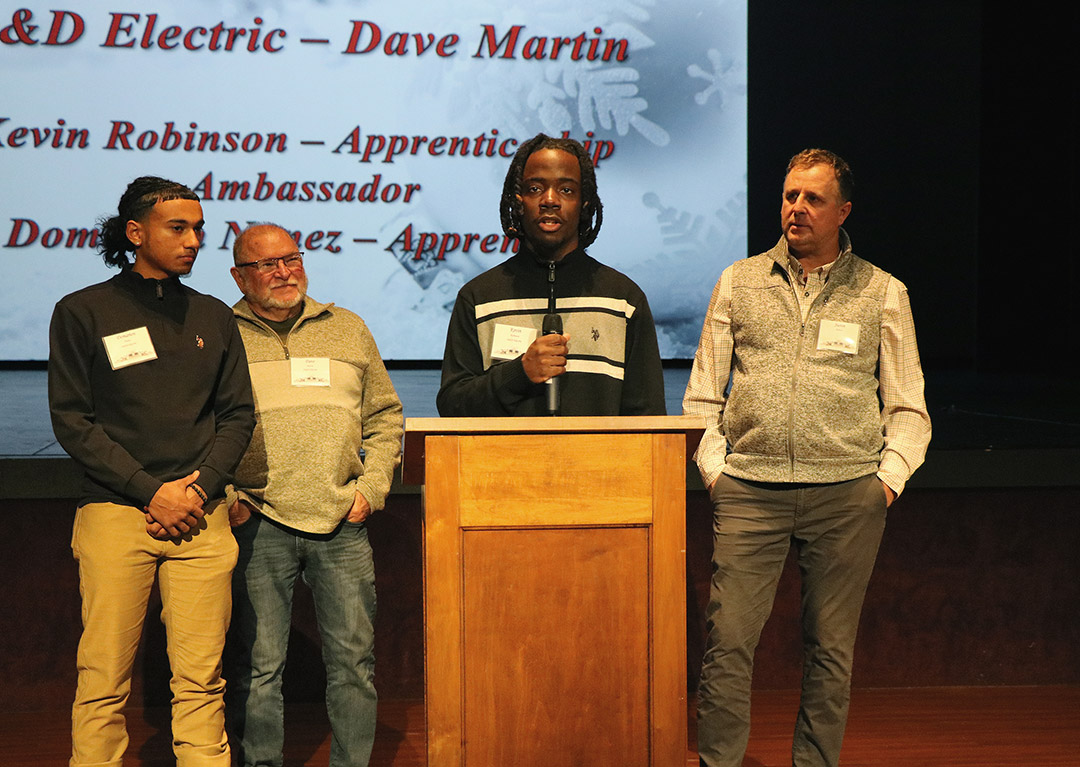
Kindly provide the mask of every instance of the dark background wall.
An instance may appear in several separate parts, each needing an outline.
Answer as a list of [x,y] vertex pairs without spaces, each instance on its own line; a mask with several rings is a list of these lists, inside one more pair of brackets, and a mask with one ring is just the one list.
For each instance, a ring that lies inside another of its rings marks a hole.
[[[861,622],[854,684],[861,687],[1080,684],[1080,565],[1075,555],[1080,539],[1074,488],[977,490],[909,490],[893,506]],[[0,706],[10,711],[66,708],[74,695],[76,647],[80,633],[78,576],[68,545],[73,514],[71,500],[0,501],[7,534],[0,537],[0,582],[7,583],[0,606]],[[395,493],[369,526],[376,564],[379,611],[376,634],[377,682],[381,697],[391,699],[423,697],[422,531],[419,495]],[[799,584],[795,562],[790,559],[756,657],[755,688],[797,689],[800,677]],[[688,683],[693,692],[700,667],[710,573],[712,508],[704,489],[687,496],[687,591]],[[326,683],[312,601],[306,587],[298,586],[284,684],[289,701],[320,702]],[[169,670],[157,591],[151,599],[133,685],[131,705],[167,706]]]
[[778,234],[779,193],[787,158],[807,145],[833,149],[851,163],[857,180],[853,211],[847,224],[856,252],[895,274],[909,289],[926,368],[1061,375],[1064,363],[1080,350],[1071,321],[1072,296],[1079,274],[1074,226],[1078,216],[1076,84],[1067,61],[1077,30],[1078,9],[1074,4],[1049,13],[1041,8],[960,0],[952,2],[839,2],[797,3],[789,0],[749,5],[749,241],[754,253],[773,245]]

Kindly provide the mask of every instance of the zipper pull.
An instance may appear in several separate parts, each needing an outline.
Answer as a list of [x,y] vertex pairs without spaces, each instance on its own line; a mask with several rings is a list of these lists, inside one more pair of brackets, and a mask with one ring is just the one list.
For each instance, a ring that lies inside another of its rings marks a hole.
[[158,300],[163,300],[163,291],[162,284],[160,280],[155,281],[155,286],[156,296]]
[[556,265],[555,261],[549,261],[548,266],[549,266],[548,283],[555,283],[555,273]]

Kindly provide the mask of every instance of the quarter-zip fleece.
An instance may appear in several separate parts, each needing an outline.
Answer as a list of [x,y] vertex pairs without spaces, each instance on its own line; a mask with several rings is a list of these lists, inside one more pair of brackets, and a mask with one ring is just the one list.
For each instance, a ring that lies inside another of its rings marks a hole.
[[[285,341],[242,300],[233,307],[248,354],[258,418],[251,444],[236,471],[235,490],[267,517],[294,530],[316,534],[332,533],[351,507],[356,491],[362,494],[374,512],[383,508],[400,455],[402,430],[402,408],[370,332],[360,316],[332,304],[322,304],[309,297]],[[330,386],[292,386],[290,359],[323,357],[329,361]]]
[[[146,507],[163,482],[183,477],[197,469],[201,472],[197,481],[210,498],[222,497],[224,487],[247,445],[255,421],[244,347],[228,307],[217,299],[194,291],[175,277],[163,280],[147,279],[128,268],[109,280],[70,294],[56,304],[50,329],[49,398],[53,428],[60,444],[86,471],[78,503],[105,502]],[[112,370],[102,338],[145,326],[158,358]]]

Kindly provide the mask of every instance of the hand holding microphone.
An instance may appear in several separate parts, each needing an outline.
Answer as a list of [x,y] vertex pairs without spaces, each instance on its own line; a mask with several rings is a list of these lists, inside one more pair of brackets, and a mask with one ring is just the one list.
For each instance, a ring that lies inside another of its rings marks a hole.
[[547,314],[544,320],[543,335],[537,337],[523,355],[522,362],[526,375],[533,383],[548,383],[548,409],[552,414],[558,410],[558,377],[566,371],[566,356],[568,352],[569,335],[563,335],[561,317],[556,314]]

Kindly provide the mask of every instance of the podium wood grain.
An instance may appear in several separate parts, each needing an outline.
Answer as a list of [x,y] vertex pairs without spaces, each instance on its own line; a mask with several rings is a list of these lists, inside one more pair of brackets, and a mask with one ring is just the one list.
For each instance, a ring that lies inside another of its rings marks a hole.
[[425,625],[427,752],[430,767],[538,766],[649,767],[683,763],[686,751],[685,547],[684,543],[686,434],[669,430],[604,433],[493,433],[428,434],[425,441]]

